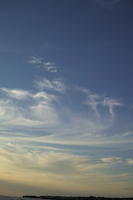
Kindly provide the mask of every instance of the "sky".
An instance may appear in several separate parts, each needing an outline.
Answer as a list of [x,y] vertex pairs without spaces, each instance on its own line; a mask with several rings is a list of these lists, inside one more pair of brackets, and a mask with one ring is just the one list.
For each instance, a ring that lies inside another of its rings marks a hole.
[[133,0],[32,0],[0,0],[0,195],[61,195],[106,196],[129,197],[133,196],[133,95],[132,91],[133,87],[133,21]]

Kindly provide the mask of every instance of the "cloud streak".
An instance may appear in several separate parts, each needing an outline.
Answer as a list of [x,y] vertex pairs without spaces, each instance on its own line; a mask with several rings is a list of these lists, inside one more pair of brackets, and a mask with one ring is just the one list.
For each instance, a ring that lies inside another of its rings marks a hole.
[[40,57],[31,56],[29,60],[28,59],[28,63],[34,65],[38,68],[43,69],[45,71],[49,72],[54,73],[58,72],[58,68],[55,64],[54,62],[45,61],[44,58]]
[[[123,104],[119,100],[110,98],[106,96],[95,93],[87,89],[83,88],[67,86],[62,80],[58,79],[48,80],[50,79],[43,78],[35,81],[35,89],[30,91],[26,90],[4,88],[0,88],[0,97],[1,95],[0,104],[0,123],[2,132],[8,137],[11,132],[13,132],[12,136],[16,137],[18,131],[18,136],[26,135],[31,137],[30,139],[33,141],[37,140],[39,142],[43,141],[52,143],[61,144],[103,145],[115,143],[122,143],[131,141],[132,135],[124,136],[126,135],[121,134],[113,129],[115,124],[115,117],[116,113],[115,111],[117,107],[121,108]],[[84,95],[84,99],[76,104],[76,100],[74,94],[72,94],[77,91],[80,95]],[[74,104],[81,109],[76,110],[70,106]],[[37,133],[35,137],[35,132]],[[118,136],[121,135],[121,138]],[[109,131],[112,129],[113,131]]]
[[55,110],[52,105],[53,101],[57,98],[53,95],[47,94],[46,92],[42,92],[32,93],[31,92],[17,89],[7,89],[7,88],[1,89],[3,97],[1,98],[0,105],[0,111],[1,125],[7,124],[5,125],[10,126],[29,126],[27,127],[43,126],[43,125],[47,126],[58,123],[58,117]]
[[59,92],[65,92],[66,88],[66,87],[62,81],[57,79],[51,81],[45,78],[42,79],[38,81],[35,81],[35,85],[38,89],[43,90],[49,90]]
[[101,117],[100,110],[101,106],[102,108],[106,108],[108,109],[108,113],[109,113],[112,119],[114,119],[115,115],[115,108],[124,106],[125,105],[118,100],[119,99],[114,99],[106,96],[104,95],[100,95],[91,91],[91,90],[79,87],[75,88],[80,91],[86,95],[86,99],[85,104],[86,104],[93,110],[96,115],[97,118],[99,119]]
[[[44,185],[47,185],[46,191],[57,191],[61,194],[66,193],[68,188],[69,194],[77,194],[77,189],[80,195],[84,194],[88,195],[88,187],[91,194],[97,190],[97,195],[104,194],[116,195],[115,188],[119,189],[120,193],[126,195],[125,187],[128,188],[128,194],[132,194],[128,180],[132,179],[131,167],[132,169],[133,160],[131,156],[123,157],[120,154],[121,150],[125,152],[132,151],[132,146],[133,140],[131,130],[120,133],[114,129],[116,121],[116,112],[117,106],[120,110],[123,104],[119,100],[103,95],[101,95],[85,88],[80,88],[76,86],[67,85],[60,79],[54,79],[50,80],[45,78],[34,81],[34,87],[31,91],[13,88],[0,88],[0,159],[2,164],[0,166],[0,181],[12,182],[16,184],[23,184],[25,189],[27,185],[31,188],[39,187],[39,191],[44,191]],[[75,93],[84,97],[78,101],[76,100]],[[74,108],[75,104],[79,109]],[[118,168],[121,170],[117,173]]]
[[[6,144],[0,148],[0,157],[1,161],[0,172],[1,180],[4,176],[5,181],[12,182],[19,184],[27,185],[33,188],[37,184],[40,189],[44,189],[41,185],[47,185],[47,190],[54,189],[54,188],[58,191],[66,192],[67,187],[69,191],[69,194],[77,194],[77,187],[79,190],[79,194],[85,193],[87,196],[89,187],[89,193],[93,193],[95,190],[95,188],[101,188],[97,190],[97,195],[102,193],[106,196],[106,193],[111,196],[117,194],[118,186],[119,184],[119,191],[125,195],[126,190],[123,188],[128,187],[128,194],[132,195],[129,185],[126,181],[130,176],[132,177],[130,173],[120,172],[122,173],[111,174],[105,171],[112,169],[112,165],[116,170],[118,164],[124,167],[126,164],[126,160],[122,160],[122,158],[115,157],[105,158],[100,158],[95,159],[88,156],[79,155],[75,155],[71,153],[65,152],[64,153],[59,150],[55,153],[53,150],[45,151],[40,151],[37,147],[35,150],[34,146],[24,145],[10,144]],[[6,177],[6,171],[8,168],[8,173]],[[71,186],[68,188],[67,185]]]

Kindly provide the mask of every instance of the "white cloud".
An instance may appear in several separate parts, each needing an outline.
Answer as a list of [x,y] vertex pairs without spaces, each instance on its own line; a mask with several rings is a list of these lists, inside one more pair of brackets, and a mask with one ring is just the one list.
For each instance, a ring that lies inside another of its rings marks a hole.
[[97,117],[98,118],[100,118],[101,114],[100,113],[100,108],[104,108],[104,107],[108,108],[108,111],[110,115],[112,118],[112,120],[115,116],[115,108],[123,106],[123,104],[117,99],[111,98],[104,95],[100,95],[96,93],[95,93],[90,90],[84,88],[76,87],[77,89],[85,94],[87,98],[85,102],[85,104],[89,105],[89,107],[93,110]]
[[107,164],[111,164],[122,163],[122,159],[119,157],[104,157],[106,158],[101,158],[101,161]]
[[[31,136],[30,140],[39,142],[44,141],[53,143],[70,144],[74,144],[105,145],[131,142],[130,137],[126,137],[125,135],[120,138],[119,133],[115,132],[110,134],[110,130],[113,129],[113,124],[116,122],[109,116],[115,115],[115,108],[122,105],[118,100],[112,100],[110,98],[94,93],[87,89],[83,88],[78,90],[79,93],[85,93],[84,100],[78,102],[72,91],[68,90],[66,85],[60,79],[50,80],[44,78],[39,81],[35,81],[37,91],[34,92],[32,91],[15,89],[3,88],[0,89],[0,122],[1,130],[6,134],[13,132],[14,137],[16,137],[16,133],[12,131],[15,129],[19,131],[19,136],[24,133],[28,135],[30,131]],[[39,133],[38,137],[34,137],[33,130]],[[103,115],[108,113],[109,117],[104,117],[103,119]],[[75,92],[75,88],[71,89]],[[75,106],[79,108],[75,110]],[[95,113],[97,117],[94,117]],[[77,87],[76,90],[77,93]]]
[[71,152],[70,153],[66,152],[61,152],[61,150],[57,150],[57,151],[49,149],[49,146],[46,153],[45,149],[44,149],[40,151],[36,146],[35,150],[34,146],[20,145],[22,144],[17,145],[17,144],[8,143],[6,144],[0,148],[0,158],[2,159],[3,157],[7,159],[9,165],[9,162],[14,165],[23,168],[29,168],[32,170],[37,170],[41,169],[47,172],[61,174],[67,174],[67,176],[75,175],[75,174],[79,173],[83,175],[94,172],[97,168],[97,172],[98,170],[110,167],[110,164],[113,164],[122,163],[121,158],[113,157],[115,158],[110,158],[92,159],[91,157],[80,155],[76,155]]
[[43,62],[42,68],[46,70],[46,71],[53,72],[53,73],[58,72],[57,66],[52,62]]
[[0,89],[0,90],[10,97],[18,99],[21,99],[19,100],[27,98],[31,96],[30,92],[25,90],[15,89],[1,88]]
[[127,163],[130,165],[133,165],[133,159],[131,158],[129,159],[127,159]]
[[49,62],[44,61],[44,58],[40,57],[31,56],[28,62],[29,63],[35,65],[37,67],[49,72],[54,73],[58,72],[58,67],[54,64],[56,63],[52,62],[47,61]]
[[122,136],[128,137],[129,135],[129,137],[132,136],[133,136],[133,131],[128,131],[123,133],[122,132]]
[[36,65],[41,64],[42,64],[43,60],[43,59],[44,58],[40,57],[31,56],[28,62],[28,63],[33,64],[38,64]]
[[88,94],[88,99],[86,103],[87,104],[90,106],[95,113],[98,118],[100,117],[100,114],[98,110],[98,106],[101,105],[101,101],[98,99],[100,99],[99,95],[95,94]]
[[[60,189],[67,192],[66,188],[70,187],[68,192],[71,192],[70,188],[77,193],[77,190],[80,189],[79,193],[83,192],[87,195],[94,192],[97,188],[97,194],[99,195],[107,190],[107,194],[113,195],[118,193],[118,189],[123,191],[127,183],[127,178],[130,178],[130,173],[123,172],[119,173],[110,172],[108,173],[106,169],[110,169],[110,164],[102,162],[98,159],[93,159],[87,156],[80,155],[76,155],[71,153],[66,153],[58,151],[56,152],[53,150],[45,151],[41,151],[36,147],[32,146],[28,146],[20,144],[19,145],[13,144],[7,144],[0,147],[0,158],[1,162],[0,169],[0,176],[6,180],[10,180],[18,182],[25,183],[38,186],[47,185],[52,191],[56,186],[56,189]],[[114,165],[115,168],[118,165]],[[125,189],[123,193],[125,195]],[[108,192],[111,190],[110,194]],[[89,187],[89,194],[88,192]]]
[[51,126],[55,125],[59,123],[58,116],[58,115],[53,105],[53,101],[55,101],[56,97],[45,92],[40,92],[32,93],[28,91],[12,89],[8,89],[4,88],[5,89],[1,89],[3,95],[0,101],[0,117],[1,121],[0,124],[4,126],[26,126],[30,127],[41,126]]
[[45,78],[41,79],[43,80],[35,81],[35,85],[38,89],[45,90],[50,90],[60,92],[64,92],[66,89],[66,87],[62,81],[57,79],[55,80],[53,80],[51,81]]
[[119,101],[118,100],[107,97],[105,97],[103,101],[103,105],[108,107],[109,111],[109,112],[112,116],[113,118],[114,116],[114,108],[117,107],[123,106],[123,104]]

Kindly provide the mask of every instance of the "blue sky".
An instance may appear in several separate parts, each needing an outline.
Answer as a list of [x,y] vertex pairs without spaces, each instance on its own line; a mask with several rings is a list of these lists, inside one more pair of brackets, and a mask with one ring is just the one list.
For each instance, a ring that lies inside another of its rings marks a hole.
[[132,123],[133,113],[133,97],[132,92],[133,82],[132,78],[133,72],[132,66],[133,38],[132,40],[133,30],[132,22],[133,14],[133,5],[131,0],[93,0],[88,1],[74,0],[31,0],[27,1],[5,0],[0,3],[0,94],[0,158],[1,162],[0,171],[0,194],[18,195],[29,194],[41,194],[119,196],[133,196],[132,188],[133,166],[133,127]]

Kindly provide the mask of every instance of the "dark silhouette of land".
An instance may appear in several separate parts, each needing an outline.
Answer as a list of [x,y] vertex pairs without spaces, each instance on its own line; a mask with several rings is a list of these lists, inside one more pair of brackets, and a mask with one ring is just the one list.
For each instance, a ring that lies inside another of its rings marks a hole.
[[133,200],[133,198],[129,197],[131,198],[121,198],[115,197],[117,198],[113,197],[99,197],[91,196],[87,197],[75,196],[38,196],[30,195],[32,196],[26,195],[22,197],[25,198],[29,198],[42,199],[57,200]]

